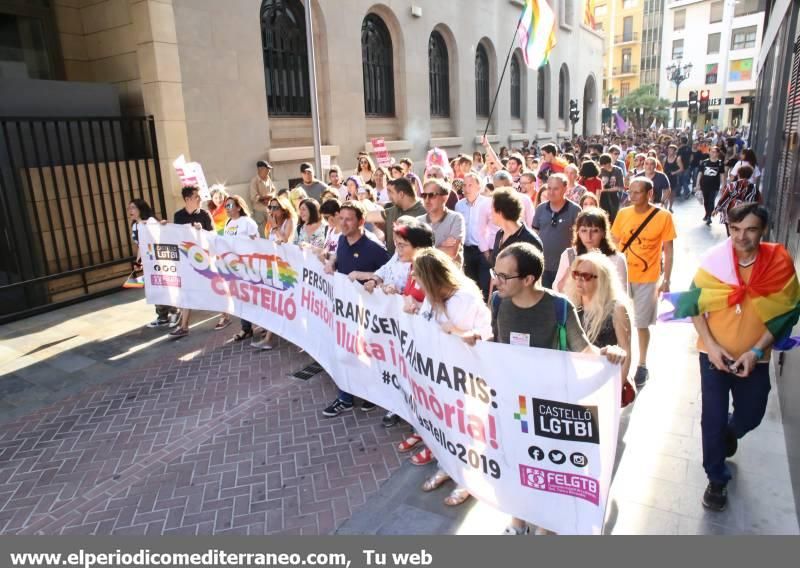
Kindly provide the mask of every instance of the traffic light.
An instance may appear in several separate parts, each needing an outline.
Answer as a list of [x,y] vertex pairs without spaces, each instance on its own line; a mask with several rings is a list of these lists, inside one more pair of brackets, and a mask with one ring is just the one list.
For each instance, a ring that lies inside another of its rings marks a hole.
[[709,109],[709,96],[710,94],[708,90],[701,90],[699,97],[699,113],[704,114],[708,113]]
[[570,106],[569,117],[571,122],[574,123],[578,122],[580,118],[580,112],[578,108],[578,99],[570,99]]
[[698,95],[697,91],[690,91],[689,94],[688,108],[688,112],[689,116],[693,118],[697,117],[698,113]]

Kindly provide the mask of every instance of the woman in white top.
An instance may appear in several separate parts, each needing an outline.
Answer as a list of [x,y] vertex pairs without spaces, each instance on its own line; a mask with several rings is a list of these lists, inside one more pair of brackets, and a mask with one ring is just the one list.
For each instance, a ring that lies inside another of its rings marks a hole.
[[[244,199],[237,195],[227,196],[224,202],[224,209],[227,215],[228,219],[223,228],[223,235],[227,237],[244,238],[256,239],[259,236],[257,223],[250,217],[249,210]],[[252,337],[252,324],[245,320],[241,320],[241,331],[234,337],[234,341],[240,341],[248,337]],[[225,328],[230,324],[231,320],[229,314],[223,313],[215,327],[215,330],[220,330]]]
[[318,249],[323,247],[325,242],[328,229],[327,224],[321,219],[319,202],[312,198],[307,198],[300,202],[299,207],[299,217],[302,224],[298,227],[297,244],[301,246],[307,245]]
[[617,251],[611,236],[610,224],[607,213],[598,207],[593,207],[584,210],[578,215],[574,227],[573,246],[565,250],[561,256],[555,280],[555,289],[560,292],[564,291],[566,282],[569,275],[569,269],[575,258],[588,252],[596,250],[607,256],[614,266],[618,275],[620,284],[624,290],[628,289],[627,265],[625,257]]
[[388,193],[388,188],[387,183],[390,179],[388,170],[384,167],[378,167],[373,174],[373,180],[375,183],[376,201],[382,206],[391,203]]
[[[481,291],[474,282],[465,276],[449,255],[435,248],[428,248],[417,253],[413,265],[414,277],[425,293],[425,301],[415,310],[423,317],[438,324],[444,332],[466,338],[479,336],[483,339],[491,339],[491,312],[484,302]],[[450,506],[460,505],[471,496],[465,488],[458,486],[444,499],[444,504]],[[422,485],[422,490],[428,492],[436,489],[450,478],[444,470],[440,469]]]
[[730,169],[728,177],[730,181],[736,181],[738,178],[738,172],[741,167],[746,164],[752,167],[753,173],[749,179],[751,183],[756,184],[761,175],[761,171],[757,164],[757,158],[755,152],[751,149],[747,148],[742,150],[739,161]]

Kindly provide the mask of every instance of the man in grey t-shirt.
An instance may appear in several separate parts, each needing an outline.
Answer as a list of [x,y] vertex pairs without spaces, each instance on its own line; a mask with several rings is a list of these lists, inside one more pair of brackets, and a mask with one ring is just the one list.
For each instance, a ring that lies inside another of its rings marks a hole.
[[434,237],[434,246],[446,253],[461,267],[463,263],[463,244],[466,232],[464,216],[459,213],[448,209],[444,207],[450,192],[450,186],[443,180],[433,178],[426,181],[421,196],[427,213],[416,218],[432,226]]
[[542,283],[544,287],[551,288],[556,275],[561,254],[572,245],[574,224],[581,210],[578,205],[565,199],[565,195],[568,181],[565,175],[561,173],[550,174],[547,183],[549,201],[538,206],[534,215],[532,226],[542,240],[544,251],[544,272],[542,276]]
[[[621,364],[628,354],[617,346],[598,348],[590,343],[578,319],[575,308],[566,298],[542,287],[539,283],[543,272],[543,260],[541,252],[530,243],[515,243],[502,250],[498,256],[493,273],[497,296],[492,298],[493,314],[492,323],[495,341],[508,344],[604,355],[611,363]],[[506,534],[525,534],[528,530],[523,519],[513,518],[511,524],[506,530]],[[562,346],[560,327],[566,327],[566,344]]]
[[309,197],[316,199],[319,203],[322,193],[326,190],[326,185],[314,177],[314,173],[313,166],[309,163],[303,163],[300,167],[302,182],[300,185]]

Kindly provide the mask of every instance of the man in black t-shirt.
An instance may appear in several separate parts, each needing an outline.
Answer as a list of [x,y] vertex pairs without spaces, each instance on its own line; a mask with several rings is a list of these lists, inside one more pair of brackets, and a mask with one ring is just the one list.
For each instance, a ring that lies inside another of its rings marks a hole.
[[711,225],[711,216],[713,212],[717,193],[721,188],[724,183],[724,172],[725,166],[724,162],[720,157],[718,149],[712,146],[709,158],[701,162],[697,186],[701,189],[703,195],[705,212],[704,220],[707,225]]
[[709,155],[702,151],[698,142],[693,143],[690,166],[691,174],[691,185],[696,186],[697,177],[700,170],[700,165],[702,161],[709,158]]
[[[182,187],[182,195],[185,204],[183,208],[175,212],[173,219],[174,224],[181,225],[190,225],[196,229],[200,230],[213,231],[213,222],[209,212],[200,208],[201,200],[198,187],[192,186]],[[180,317],[180,323],[170,334],[171,337],[178,338],[188,335],[191,310],[187,309],[182,309]]]
[[652,204],[660,204],[668,202],[671,191],[671,186],[668,178],[664,173],[657,171],[657,162],[655,158],[651,157],[646,157],[644,164],[644,176],[650,179],[653,184],[653,191]]
[[600,206],[607,212],[612,223],[615,218],[620,206],[620,192],[624,190],[624,176],[622,171],[619,167],[614,165],[612,156],[609,154],[603,154],[599,157],[600,173],[600,179],[602,183],[602,187],[600,197]]

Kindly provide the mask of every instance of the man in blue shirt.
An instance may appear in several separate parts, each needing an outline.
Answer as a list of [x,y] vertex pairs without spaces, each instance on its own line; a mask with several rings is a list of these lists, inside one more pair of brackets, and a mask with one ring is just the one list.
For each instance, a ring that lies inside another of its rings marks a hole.
[[[389,254],[383,246],[374,240],[367,237],[364,230],[365,216],[366,212],[361,203],[351,201],[343,204],[340,209],[341,228],[342,234],[339,239],[336,253],[327,260],[325,271],[329,274],[336,272],[347,275],[354,271],[372,273],[388,262]],[[353,408],[353,395],[340,389],[338,397],[327,407],[322,412],[325,417],[333,417]],[[365,400],[362,404],[361,409],[366,412],[375,408],[374,404]]]

